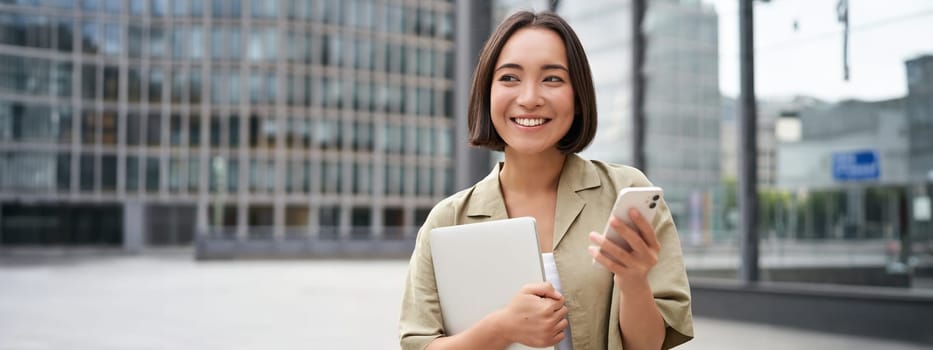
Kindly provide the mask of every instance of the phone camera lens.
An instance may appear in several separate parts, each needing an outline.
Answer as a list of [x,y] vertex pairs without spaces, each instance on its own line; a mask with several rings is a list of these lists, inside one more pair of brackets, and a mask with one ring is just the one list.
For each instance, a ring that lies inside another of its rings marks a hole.
[[654,197],[653,195],[653,200],[656,201],[660,199],[660,195],[655,195]]
[[650,203],[649,207],[650,209],[654,209],[656,207],[656,203],[652,202],[653,203]]

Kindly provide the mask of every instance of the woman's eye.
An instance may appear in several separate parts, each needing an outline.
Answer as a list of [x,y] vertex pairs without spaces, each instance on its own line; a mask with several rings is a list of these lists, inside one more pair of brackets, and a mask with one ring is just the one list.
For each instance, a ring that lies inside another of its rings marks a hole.
[[545,82],[561,82],[565,81],[561,78],[556,76],[549,76],[544,79]]
[[518,81],[517,77],[516,77],[512,75],[504,75],[499,78],[499,81],[508,82],[514,82]]

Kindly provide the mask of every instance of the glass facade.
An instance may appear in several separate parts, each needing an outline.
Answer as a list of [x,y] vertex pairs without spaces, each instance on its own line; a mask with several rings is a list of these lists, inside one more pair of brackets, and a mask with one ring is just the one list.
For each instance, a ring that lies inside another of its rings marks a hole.
[[[933,30],[923,5],[915,2],[896,8],[870,2],[837,7],[834,1],[816,1],[812,7],[854,12],[854,16],[800,8],[795,2],[755,2],[755,86],[757,101],[756,149],[758,206],[757,227],[761,280],[930,288],[933,234],[933,89],[933,44],[916,36]],[[680,233],[688,272],[698,277],[735,277],[740,265],[741,220],[738,200],[739,62],[737,2],[728,0],[647,0],[642,29],[645,45],[643,66],[646,164],[643,169],[654,183],[663,187]],[[585,2],[561,2],[558,10],[577,30],[594,71],[600,120],[598,135],[586,155],[596,159],[632,164],[633,46],[631,0],[600,0]],[[541,6],[538,1],[500,0],[501,13],[518,7]],[[840,18],[852,18],[846,31]],[[800,271],[821,271],[809,275]]]
[[[646,165],[642,169],[654,183],[665,189],[665,198],[676,220],[681,226],[680,232],[688,237],[704,223],[699,222],[685,223],[709,216],[708,209],[698,203],[713,199],[720,183],[720,105],[718,75],[718,20],[713,9],[695,2],[669,1],[653,1],[645,16],[643,29],[647,44],[644,56],[644,98],[643,107],[645,119],[644,144]],[[632,164],[632,40],[630,1],[604,1],[562,4],[560,9],[577,31],[586,49],[594,74],[597,96],[600,126],[593,144],[584,154],[595,159],[624,164]],[[619,35],[604,35],[608,28]]]
[[[194,221],[201,232],[217,232],[242,238],[299,231],[314,236],[326,231],[338,237],[383,237],[383,226],[404,227],[408,236],[419,223],[415,215],[452,191],[452,113],[453,3],[448,1],[302,0],[256,1],[226,0],[85,0],[76,2],[0,1],[0,203],[36,199],[55,203],[66,198],[79,205],[84,201],[174,203],[197,211]],[[222,213],[208,209],[220,205],[233,208]]]

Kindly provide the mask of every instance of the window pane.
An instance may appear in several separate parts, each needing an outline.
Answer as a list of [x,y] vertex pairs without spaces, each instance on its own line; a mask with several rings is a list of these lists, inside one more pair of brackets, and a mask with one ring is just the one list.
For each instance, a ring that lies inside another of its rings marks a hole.
[[112,66],[105,66],[103,72],[103,96],[105,101],[118,101],[119,97],[119,71],[118,67]]
[[104,26],[104,33],[103,52],[108,55],[117,56],[122,52],[121,27],[119,23],[106,23]]
[[176,114],[172,114],[170,118],[170,144],[173,146],[180,146],[182,137],[182,119],[181,115]]
[[118,141],[119,120],[116,112],[111,110],[112,111],[105,111],[101,116],[101,125],[102,143],[105,145],[116,145]]
[[81,75],[81,81],[82,97],[86,99],[94,99],[98,96],[97,87],[97,74],[98,70],[96,65],[89,65],[85,64],[87,65],[83,65]]
[[172,0],[171,4],[172,8],[172,14],[177,17],[185,16],[187,13],[187,0]]
[[70,190],[71,176],[71,157],[70,153],[59,153],[56,158],[56,187],[58,191],[63,192]]
[[196,59],[200,59],[204,57],[204,33],[202,27],[199,25],[192,25],[191,30],[191,40],[189,48],[190,57]]
[[98,129],[98,116],[95,112],[91,111],[84,111],[82,117],[82,122],[81,131],[82,135],[81,139],[84,144],[92,144],[96,142]]
[[125,187],[127,191],[137,191],[139,188],[139,161],[137,157],[133,156],[128,156],[126,159],[126,182]]
[[226,96],[225,73],[216,70],[211,73],[211,102],[217,104],[221,103],[226,102]]
[[160,103],[162,102],[162,91],[164,80],[165,79],[163,70],[160,68],[150,68],[149,83],[148,88],[149,102]]
[[160,174],[159,159],[155,157],[146,157],[146,188],[147,192],[156,192],[159,190]]
[[150,113],[148,116],[146,128],[147,138],[147,144],[151,146],[157,146],[161,144],[161,115],[157,113]]
[[117,159],[115,155],[103,155],[101,159],[101,189],[104,191],[116,191],[117,169]]
[[194,146],[200,146],[201,134],[200,128],[201,124],[201,118],[199,114],[191,114],[189,117],[189,145]]
[[172,30],[172,57],[176,59],[180,59],[185,57],[185,50],[187,42],[188,30],[183,24],[176,24]]
[[165,15],[168,11],[168,5],[167,0],[149,0],[151,5],[151,15],[155,17],[161,17]]
[[224,47],[226,40],[226,33],[222,27],[216,27],[212,29],[210,38],[211,42],[211,58],[215,59],[219,59],[226,58],[224,54]]
[[81,32],[83,52],[89,54],[95,54],[100,52],[101,43],[98,23],[92,22],[84,22],[81,26]]
[[90,154],[82,154],[79,158],[79,189],[82,191],[94,191],[94,181],[96,169],[95,168],[95,157]]
[[193,104],[198,104],[201,102],[202,90],[202,73],[200,69],[195,68],[189,71],[190,84],[188,91],[188,101]]
[[149,52],[150,57],[160,58],[165,57],[166,51],[166,32],[164,28],[155,26],[151,26],[149,34],[149,41],[150,45]]
[[135,112],[128,112],[126,116],[126,121],[127,125],[126,130],[127,133],[126,140],[127,145],[132,146],[136,146],[140,144],[142,127],[139,114]]
[[142,57],[143,53],[143,44],[145,43],[144,36],[144,27],[137,25],[132,25],[132,24],[128,26],[128,38],[127,42],[128,52],[128,56],[131,58],[138,58]]
[[200,178],[200,169],[199,158],[196,156],[189,156],[188,165],[188,188],[190,192],[198,192],[199,188]]
[[239,117],[236,115],[232,115],[229,120],[229,129],[228,127],[229,133],[228,137],[229,143],[229,147],[234,148],[238,147],[240,138],[239,135]]
[[141,100],[142,88],[142,76],[139,68],[135,67],[130,67],[128,70],[128,102],[138,102]]
[[182,166],[185,160],[177,158],[170,158],[168,165],[169,165],[168,174],[168,190],[172,192],[176,192],[182,189],[185,183],[182,177]]

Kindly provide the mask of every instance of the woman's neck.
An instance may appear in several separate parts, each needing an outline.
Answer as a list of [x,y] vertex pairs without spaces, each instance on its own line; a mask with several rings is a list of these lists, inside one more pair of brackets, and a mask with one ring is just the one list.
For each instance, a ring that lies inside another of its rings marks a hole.
[[534,155],[516,154],[507,147],[505,151],[505,159],[503,167],[499,174],[500,183],[503,191],[530,193],[542,191],[556,191],[559,183],[559,179],[567,156],[556,149],[550,152]]

